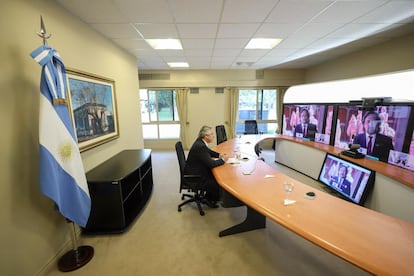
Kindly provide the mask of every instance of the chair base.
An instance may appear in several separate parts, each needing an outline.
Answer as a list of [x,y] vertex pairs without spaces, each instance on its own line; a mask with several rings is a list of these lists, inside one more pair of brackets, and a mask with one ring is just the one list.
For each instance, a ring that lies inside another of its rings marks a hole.
[[187,194],[183,194],[182,196],[182,200],[184,200],[185,197],[189,197],[190,198],[178,205],[178,212],[181,212],[181,207],[192,202],[195,202],[201,216],[204,216],[205,214],[204,210],[203,210],[201,205],[202,201],[204,198],[198,194],[192,195]]

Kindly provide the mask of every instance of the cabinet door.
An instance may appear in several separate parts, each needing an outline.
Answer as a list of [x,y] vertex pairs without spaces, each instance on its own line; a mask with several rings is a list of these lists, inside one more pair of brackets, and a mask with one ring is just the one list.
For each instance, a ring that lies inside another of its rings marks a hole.
[[92,202],[91,213],[85,230],[89,231],[109,232],[119,230],[125,227],[125,220],[122,200],[119,182],[108,182],[106,183],[89,183],[89,188]]

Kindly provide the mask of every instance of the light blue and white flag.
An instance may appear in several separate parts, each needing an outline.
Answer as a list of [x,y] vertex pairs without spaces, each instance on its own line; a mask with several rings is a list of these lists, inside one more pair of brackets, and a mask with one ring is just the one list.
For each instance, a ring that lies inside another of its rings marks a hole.
[[69,220],[85,228],[89,217],[91,206],[91,201],[90,197],[83,165],[80,154],[79,149],[69,113],[66,95],[66,73],[64,65],[57,51],[46,45],[42,45],[31,53],[32,58],[42,66],[42,71],[40,87],[39,130],[40,158],[39,166],[40,184],[41,191],[55,202],[60,213]]

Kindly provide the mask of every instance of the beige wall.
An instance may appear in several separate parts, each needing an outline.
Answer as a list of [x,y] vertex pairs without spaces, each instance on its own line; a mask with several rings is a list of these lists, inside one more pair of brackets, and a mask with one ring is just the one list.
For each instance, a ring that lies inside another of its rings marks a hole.
[[48,44],[58,50],[67,67],[82,70],[115,80],[119,115],[120,138],[82,154],[82,158],[86,169],[88,170],[117,152],[125,148],[139,148],[143,146],[140,124],[136,59],[122,51],[77,19],[71,16],[52,1],[44,0],[2,0],[0,4],[1,15],[0,26],[2,26],[0,48],[1,71],[0,78],[0,116],[2,120],[0,166],[0,173],[2,180],[0,187],[0,220],[3,224],[0,228],[0,275],[35,275],[51,262],[56,255],[60,256],[66,251],[70,241],[67,223],[59,213],[53,210],[53,203],[39,192],[38,183],[38,118],[39,88],[41,68],[30,56],[31,52],[43,43],[36,33],[40,30],[40,14],[44,18],[47,31],[52,34]]
[[305,81],[306,83],[345,79],[358,77],[406,70],[414,68],[414,33],[402,36],[380,44],[342,57],[326,63],[307,69]]

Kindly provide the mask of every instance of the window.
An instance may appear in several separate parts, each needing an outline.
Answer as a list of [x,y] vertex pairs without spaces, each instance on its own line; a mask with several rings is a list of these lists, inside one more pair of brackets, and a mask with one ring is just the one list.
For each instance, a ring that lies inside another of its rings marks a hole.
[[239,97],[238,116],[238,120],[236,126],[236,134],[244,134],[244,124],[245,120],[256,120],[258,124],[259,133],[268,134],[274,134],[277,128],[277,114],[276,105],[277,89],[239,89]]
[[179,138],[180,132],[180,127],[178,114],[176,104],[176,92],[173,90],[154,90],[140,89],[141,119],[144,139],[175,139]]

